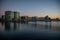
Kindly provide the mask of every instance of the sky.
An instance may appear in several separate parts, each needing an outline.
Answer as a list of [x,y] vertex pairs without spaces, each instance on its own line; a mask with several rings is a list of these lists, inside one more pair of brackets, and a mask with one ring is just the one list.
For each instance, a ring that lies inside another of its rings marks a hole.
[[58,18],[56,17],[60,18],[60,1],[58,0],[0,0],[0,6],[1,4],[0,9],[0,16],[5,14],[3,13],[6,11],[16,11],[20,12],[20,16],[34,16],[43,17],[47,15],[52,18]]

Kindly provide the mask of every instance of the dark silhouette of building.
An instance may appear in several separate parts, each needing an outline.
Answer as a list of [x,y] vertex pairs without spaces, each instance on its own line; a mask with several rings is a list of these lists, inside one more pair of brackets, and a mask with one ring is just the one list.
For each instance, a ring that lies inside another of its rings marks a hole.
[[57,21],[60,21],[60,19],[58,18],[54,19]]
[[40,21],[44,21],[44,17],[38,17],[38,19],[36,20]]
[[5,20],[5,15],[4,16],[3,14],[1,19],[3,23]]
[[21,16],[21,23],[28,23],[28,16]]
[[37,17],[35,16],[33,17],[32,18],[31,16],[30,21],[35,21],[33,22],[37,21]]
[[51,19],[49,16],[45,16],[45,21],[48,22],[49,21],[50,23]]

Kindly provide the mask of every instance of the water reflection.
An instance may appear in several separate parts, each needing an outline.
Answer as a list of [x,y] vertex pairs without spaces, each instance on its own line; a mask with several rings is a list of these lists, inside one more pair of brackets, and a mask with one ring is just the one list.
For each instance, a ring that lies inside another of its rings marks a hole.
[[52,22],[50,22],[49,29],[52,29]]
[[[60,22],[35,22],[31,23],[33,22],[27,23],[22,24],[18,23],[14,22],[16,23],[12,22],[14,23],[10,22],[5,22],[5,25],[4,23],[0,24],[1,28],[4,29],[5,32],[6,30],[9,31],[17,31],[15,30],[19,31],[23,30],[24,32],[24,30],[29,31],[30,30],[34,31],[38,30],[36,31],[42,30],[46,30],[51,31],[49,30],[53,31],[57,31],[55,30],[60,31],[60,24],[59,26]],[[2,25],[3,25],[3,26],[2,27]]]
[[45,28],[50,29],[51,29],[52,23],[53,22],[45,22]]
[[5,22],[5,30],[10,30],[11,24],[10,22]]
[[48,28],[49,25],[48,24],[50,23],[46,22],[45,21],[46,25],[45,23],[45,28]]
[[14,25],[14,30],[18,30],[20,25],[20,23],[15,23],[17,22],[13,23]]
[[15,22],[16,23],[6,22],[5,23],[5,30],[17,30],[19,28],[20,24]]
[[45,22],[45,26],[44,23],[40,24],[34,23],[30,23],[26,24],[25,22],[25,24],[15,23],[17,22],[13,23],[9,22],[5,22],[5,30],[27,30],[25,31],[30,30],[35,31],[37,28],[38,31],[42,29],[45,30],[52,30],[52,22]]

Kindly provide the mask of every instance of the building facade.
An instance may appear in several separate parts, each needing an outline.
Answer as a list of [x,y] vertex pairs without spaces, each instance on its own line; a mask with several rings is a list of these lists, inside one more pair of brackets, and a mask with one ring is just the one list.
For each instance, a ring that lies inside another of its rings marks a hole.
[[21,16],[21,23],[28,23],[28,18],[30,17],[26,16]]
[[6,21],[12,21],[12,20],[14,17],[14,13],[11,11],[6,11],[5,13],[5,17]]
[[19,19],[20,13],[18,12],[14,12],[14,18],[15,20]]
[[6,11],[5,13],[5,17],[6,21],[17,21],[19,19],[20,13],[18,12],[10,11]]

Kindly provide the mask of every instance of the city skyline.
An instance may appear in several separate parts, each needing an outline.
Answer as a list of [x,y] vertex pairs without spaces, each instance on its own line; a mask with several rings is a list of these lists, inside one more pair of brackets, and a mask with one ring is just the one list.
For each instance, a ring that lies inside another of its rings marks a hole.
[[19,14],[22,16],[34,16],[43,17],[47,15],[52,18],[60,18],[60,14],[59,9],[60,11],[59,7],[59,3],[60,1],[58,0],[1,0],[0,2],[1,6],[0,9],[1,7],[0,14],[0,15],[4,14],[5,11],[11,11],[9,10],[13,11],[17,11],[21,13]]

